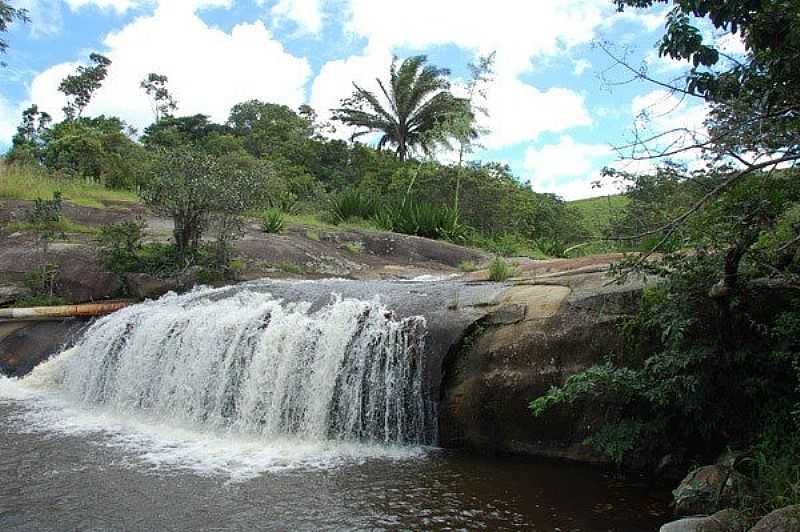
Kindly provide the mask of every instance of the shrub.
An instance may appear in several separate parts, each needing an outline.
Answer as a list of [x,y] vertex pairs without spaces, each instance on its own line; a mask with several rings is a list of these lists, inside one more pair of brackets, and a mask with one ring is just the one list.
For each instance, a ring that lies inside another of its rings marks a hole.
[[[218,158],[184,149],[161,152],[156,156],[151,178],[141,192],[143,200],[160,214],[172,217],[174,224],[173,233],[177,260],[184,265],[189,265],[196,260],[202,237],[217,216],[217,226],[224,228],[217,234],[222,238],[231,238],[236,235],[235,222],[245,211],[262,206],[266,200],[265,178],[257,172],[246,171],[222,163]],[[224,223],[220,223],[221,217],[225,217]]]
[[467,273],[476,271],[478,268],[474,261],[466,260],[462,261],[458,264],[458,268],[462,271]]
[[515,266],[498,256],[492,262],[489,267],[489,280],[496,282],[501,282],[505,281],[516,274],[516,270]]
[[372,199],[356,189],[348,189],[333,197],[330,201],[330,207],[334,224],[342,223],[354,218],[367,219],[371,218],[375,215],[376,211],[375,203]]
[[285,217],[284,213],[277,209],[268,209],[260,214],[259,219],[261,224],[261,228],[264,233],[275,234],[282,232],[285,224]]
[[98,233],[96,241],[104,267],[113,272],[120,274],[126,272],[135,271],[140,267],[142,244],[145,226],[143,220],[130,221],[103,226]]
[[453,208],[437,206],[431,203],[409,199],[397,207],[387,206],[380,210],[374,218],[375,223],[381,228],[399,233],[435,239],[442,239],[457,242],[465,242],[470,229],[459,221],[459,211]]
[[542,238],[535,241],[535,243],[537,248],[544,254],[550,257],[561,258],[565,258],[567,247],[566,243],[557,239],[547,238]]

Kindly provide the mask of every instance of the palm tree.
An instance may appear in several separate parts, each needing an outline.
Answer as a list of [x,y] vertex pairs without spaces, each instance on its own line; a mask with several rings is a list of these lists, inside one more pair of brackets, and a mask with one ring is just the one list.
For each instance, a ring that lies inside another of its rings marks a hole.
[[355,90],[352,96],[342,101],[342,107],[333,110],[334,118],[347,125],[361,128],[352,135],[353,139],[374,132],[383,134],[378,143],[378,149],[393,145],[400,160],[404,161],[416,146],[428,154],[436,144],[447,144],[448,138],[452,137],[451,126],[467,117],[472,121],[472,113],[468,100],[455,97],[450,93],[449,70],[428,65],[426,56],[421,55],[405,59],[398,68],[396,61],[392,62],[388,89],[382,80],[377,79],[377,84],[385,100],[354,83]]

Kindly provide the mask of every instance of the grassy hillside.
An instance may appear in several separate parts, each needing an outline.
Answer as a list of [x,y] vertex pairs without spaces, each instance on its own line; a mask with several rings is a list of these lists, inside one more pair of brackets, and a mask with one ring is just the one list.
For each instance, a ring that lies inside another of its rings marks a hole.
[[569,204],[580,212],[584,218],[587,229],[595,236],[599,236],[608,225],[613,216],[626,206],[629,201],[628,197],[621,195],[605,196],[572,201]]
[[60,191],[64,200],[68,200],[79,205],[94,207],[102,207],[105,202],[132,202],[137,201],[136,195],[132,192],[109,189],[98,183],[94,183],[81,179],[70,179],[57,177],[46,171],[28,167],[7,166],[0,163],[0,199],[33,200],[38,198],[47,199],[52,198],[54,192]]

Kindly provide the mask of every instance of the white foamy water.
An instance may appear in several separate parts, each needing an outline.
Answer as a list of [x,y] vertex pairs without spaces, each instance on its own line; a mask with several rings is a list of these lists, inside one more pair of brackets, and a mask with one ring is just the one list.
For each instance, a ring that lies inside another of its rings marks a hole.
[[202,289],[183,296],[169,295],[159,300],[131,307],[95,322],[76,346],[36,368],[29,376],[21,380],[0,378],[0,400],[23,406],[11,419],[16,430],[102,435],[103,442],[135,451],[137,457],[153,466],[181,466],[212,473],[223,472],[236,477],[247,477],[263,471],[299,467],[323,467],[375,458],[407,458],[423,454],[423,446],[435,442],[433,407],[424,387],[424,360],[425,320],[420,317],[398,319],[379,302],[337,298],[316,311],[304,303],[289,303],[245,289],[239,291]]

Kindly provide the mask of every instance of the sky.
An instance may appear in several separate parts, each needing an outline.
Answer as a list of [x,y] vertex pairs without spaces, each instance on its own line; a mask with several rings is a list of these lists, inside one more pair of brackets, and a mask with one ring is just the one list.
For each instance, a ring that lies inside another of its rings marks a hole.
[[[487,87],[483,125],[488,131],[471,159],[507,163],[517,177],[539,192],[555,193],[569,200],[616,192],[612,182],[596,188],[603,166],[645,172],[651,166],[621,160],[616,149],[631,141],[634,129],[655,131],[678,127],[701,128],[707,108],[701,102],[684,101],[647,82],[622,83],[629,78],[596,44],[606,42],[636,67],[644,66],[652,76],[669,81],[684,72],[687,65],[657,56],[657,44],[663,31],[665,7],[616,13],[611,0],[406,0],[402,2],[383,0],[9,0],[12,6],[28,9],[32,23],[13,26],[7,35],[10,47],[0,71],[0,148],[7,149],[24,109],[33,103],[60,120],[64,100],[56,87],[95,51],[112,59],[109,75],[84,114],[118,116],[140,131],[154,120],[151,106],[139,83],[150,71],[166,75],[179,105],[178,115],[202,113],[224,123],[233,104],[252,99],[289,105],[310,104],[323,119],[353,90],[353,81],[372,88],[376,77],[386,77],[393,56],[427,55],[431,63],[450,69],[455,91],[468,78],[468,64],[480,56],[496,52],[494,79]],[[738,39],[706,30],[725,52],[734,55],[745,52]],[[438,154],[445,162],[451,154]],[[336,135],[348,136],[341,127]]]

